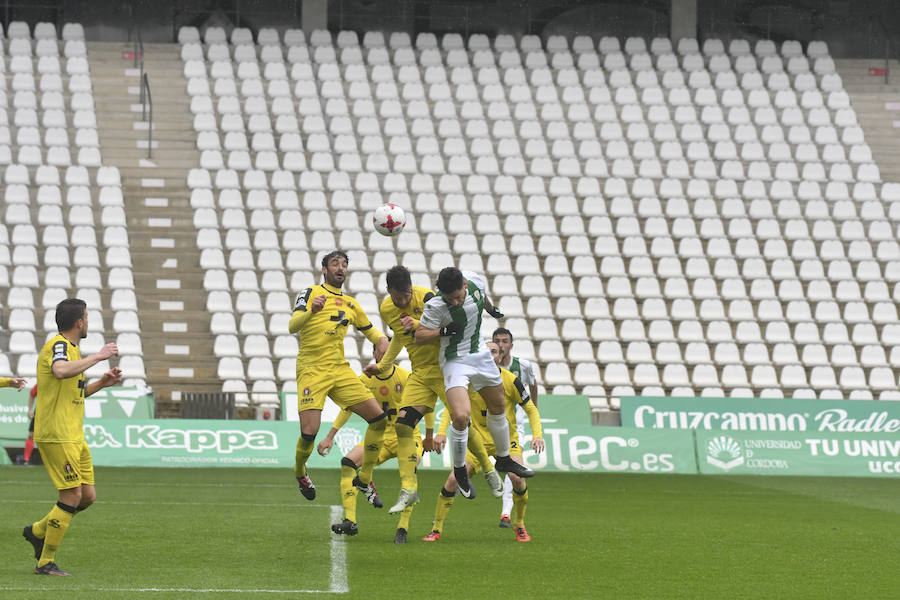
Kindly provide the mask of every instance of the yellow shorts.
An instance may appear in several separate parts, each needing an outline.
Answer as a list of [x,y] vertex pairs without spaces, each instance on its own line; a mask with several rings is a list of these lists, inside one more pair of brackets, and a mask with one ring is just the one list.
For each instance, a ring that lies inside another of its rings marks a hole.
[[433,411],[435,407],[437,397],[446,405],[446,392],[442,376],[438,372],[437,376],[424,376],[414,370],[409,376],[403,391],[402,399],[401,403],[403,407],[425,406]]
[[[496,458],[494,442],[489,434],[484,435],[470,426],[469,435],[478,435],[482,438],[487,454]],[[480,470],[484,471],[484,466],[471,451],[467,449],[466,460],[473,468],[476,473]],[[509,451],[510,455],[515,455],[522,456],[522,450],[517,438],[517,436],[511,436]]]
[[[396,458],[398,454],[398,440],[395,431],[390,427],[385,434],[382,447],[376,464],[380,465],[393,458]],[[414,434],[416,450],[418,457],[420,461],[423,454],[423,448],[421,440],[421,432],[417,427]],[[356,446],[362,448],[363,444],[361,443]]]
[[40,442],[38,446],[42,460],[57,490],[63,490],[78,487],[83,484],[94,485],[94,474],[90,450],[85,441],[74,443],[58,442]]
[[373,397],[372,392],[360,381],[359,376],[352,371],[348,365],[342,365],[335,368],[327,369],[304,369],[298,373],[298,412],[312,409],[320,410],[324,408],[326,396],[331,398],[340,408],[347,408],[362,403]]

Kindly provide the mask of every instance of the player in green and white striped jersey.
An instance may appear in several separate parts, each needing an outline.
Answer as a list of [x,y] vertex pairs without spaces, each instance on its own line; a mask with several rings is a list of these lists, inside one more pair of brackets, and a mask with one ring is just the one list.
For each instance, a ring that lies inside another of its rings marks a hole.
[[[492,341],[498,345],[499,351],[499,365],[515,374],[530,391],[532,401],[537,407],[538,395],[535,371],[531,361],[511,354],[513,346],[513,335],[508,329],[500,327],[495,330],[492,335]],[[510,516],[514,503],[512,482],[508,476],[504,478],[500,527],[512,528]],[[526,419],[525,412],[520,405],[516,405],[516,416],[519,441],[524,445],[524,423]]]
[[466,467],[466,448],[471,407],[468,391],[480,392],[488,407],[487,424],[493,438],[497,453],[496,470],[506,472],[511,472],[521,477],[532,477],[533,471],[513,461],[509,456],[509,428],[505,413],[505,398],[500,373],[481,335],[482,310],[498,319],[504,316],[488,299],[485,280],[479,275],[448,266],[440,272],[437,281],[438,294],[426,303],[415,337],[416,344],[433,343],[440,339],[441,348],[439,359],[452,418],[448,433],[455,474],[461,493],[466,497],[474,497],[474,488],[468,478]]

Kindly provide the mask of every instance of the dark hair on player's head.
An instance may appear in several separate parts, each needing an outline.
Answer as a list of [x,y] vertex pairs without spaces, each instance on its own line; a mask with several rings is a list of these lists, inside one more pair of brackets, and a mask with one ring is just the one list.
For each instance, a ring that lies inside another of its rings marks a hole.
[[513,339],[513,334],[506,328],[501,327],[494,330],[492,334],[492,339],[499,335],[507,335],[512,343]]
[[388,288],[400,292],[404,292],[410,290],[412,286],[411,277],[407,268],[401,265],[396,265],[388,270],[386,274],[386,283]]
[[464,278],[461,271],[455,267],[444,267],[439,273],[436,283],[436,286],[441,293],[448,294],[459,290],[463,285]]
[[84,318],[86,311],[86,302],[76,298],[69,298],[63,300],[57,304],[56,309],[55,318],[58,329],[61,332],[70,330],[75,326],[78,320]]
[[349,259],[347,254],[343,250],[337,249],[323,256],[321,264],[323,268],[326,267],[331,259],[337,257],[341,257],[349,263]]

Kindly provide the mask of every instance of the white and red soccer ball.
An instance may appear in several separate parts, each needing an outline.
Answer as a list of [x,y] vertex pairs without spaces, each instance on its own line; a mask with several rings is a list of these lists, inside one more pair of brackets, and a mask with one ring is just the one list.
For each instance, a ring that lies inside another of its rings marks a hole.
[[383,235],[391,237],[397,236],[404,229],[407,219],[404,211],[399,205],[391,203],[387,203],[377,208],[374,212],[373,221],[374,229]]

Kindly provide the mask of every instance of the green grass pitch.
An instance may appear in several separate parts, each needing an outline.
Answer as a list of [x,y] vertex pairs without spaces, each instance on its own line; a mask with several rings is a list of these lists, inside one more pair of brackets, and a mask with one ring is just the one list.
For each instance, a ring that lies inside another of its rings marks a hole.
[[[511,530],[498,528],[499,501],[492,498],[479,475],[479,497],[471,502],[458,496],[440,542],[431,544],[419,541],[430,529],[436,496],[446,474],[431,471],[420,473],[421,503],[415,507],[407,546],[392,544],[396,518],[359,502],[360,535],[350,539],[331,535],[332,505],[339,505],[338,470],[311,472],[319,492],[315,503],[299,497],[291,471],[267,469],[177,469],[97,468],[98,503],[74,519],[58,555],[58,563],[74,575],[70,579],[34,576],[31,547],[21,536],[22,527],[45,514],[56,497],[43,467],[1,467],[0,472],[3,541],[0,545],[0,598],[201,598],[360,597],[368,600],[431,597],[500,598],[900,598],[897,558],[900,554],[900,480],[559,474],[541,473],[531,481],[526,523],[534,541],[517,544]],[[396,470],[376,470],[376,480],[386,505],[393,504],[399,486]]]

